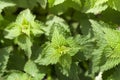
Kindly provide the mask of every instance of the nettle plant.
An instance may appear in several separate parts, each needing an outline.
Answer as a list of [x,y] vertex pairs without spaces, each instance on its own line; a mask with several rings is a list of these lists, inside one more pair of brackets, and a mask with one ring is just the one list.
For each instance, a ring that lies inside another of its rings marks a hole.
[[18,15],[15,22],[12,23],[5,28],[5,38],[9,39],[13,39],[15,44],[16,44],[22,49],[23,49],[28,57],[29,58],[31,57],[32,51],[31,52],[32,40],[31,41],[32,37],[39,35],[41,35],[43,32],[41,26],[41,24],[37,21],[35,21],[35,16],[33,16],[30,12],[28,8],[27,10],[25,10]]
[[120,32],[119,28],[120,22],[120,9],[119,4],[120,6],[120,0],[0,0],[0,80],[119,80],[120,78]]

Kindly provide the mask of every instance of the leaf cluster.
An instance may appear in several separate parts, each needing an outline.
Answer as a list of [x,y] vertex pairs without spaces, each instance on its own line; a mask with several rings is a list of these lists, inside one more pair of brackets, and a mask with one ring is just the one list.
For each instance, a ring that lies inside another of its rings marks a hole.
[[120,21],[120,1],[118,0],[0,0],[0,80],[119,80],[120,78],[120,38],[120,33],[119,29]]

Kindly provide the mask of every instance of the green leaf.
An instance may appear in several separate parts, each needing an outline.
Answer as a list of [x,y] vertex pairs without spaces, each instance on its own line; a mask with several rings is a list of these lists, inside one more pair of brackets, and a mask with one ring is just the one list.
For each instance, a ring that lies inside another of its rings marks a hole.
[[105,80],[119,80],[120,76],[119,77],[120,73],[120,65],[116,66],[116,67],[105,72],[104,71],[103,78]]
[[30,10],[28,9],[27,9],[21,12],[20,13],[17,17],[15,22],[11,24],[8,26],[7,27],[5,30],[5,32],[7,32],[5,36],[5,38],[12,39],[16,38],[17,37],[22,34],[29,36],[31,36],[32,33],[34,36],[37,36],[43,33],[42,29],[41,29],[43,25],[43,24],[37,21],[35,21],[35,16],[31,14]]
[[7,7],[15,6],[15,4],[10,2],[7,2],[3,0],[4,1],[0,1],[0,14],[4,8]]
[[67,41],[62,34],[59,34],[58,28],[55,27],[54,30],[51,41],[51,43],[48,43],[46,47],[44,49],[43,47],[42,54],[41,53],[36,61],[38,63],[44,65],[55,64],[60,60],[58,59],[62,56],[61,55],[67,54],[68,53],[69,55],[69,51],[72,50],[74,53],[73,49],[69,48],[71,47],[73,46],[71,46],[69,47],[69,43],[68,45]]
[[105,10],[105,8],[106,10],[108,6],[107,3],[108,0],[86,0],[84,3],[83,10],[82,11],[87,13],[91,13],[98,14]]
[[62,3],[66,0],[55,0],[53,4],[53,5],[57,5]]
[[79,73],[81,72],[79,67],[78,64],[79,63],[71,63],[71,66],[69,72],[69,76],[63,75],[62,71],[61,73],[61,68],[58,68],[62,66],[55,66],[56,73],[58,77],[58,79],[63,80],[78,80],[83,79],[78,77],[83,77],[82,75],[80,76]]
[[25,51],[25,53],[28,57],[29,58],[30,58],[32,53],[31,49],[32,43],[29,37],[25,35],[21,35],[19,36],[15,39],[15,43],[19,45],[19,47]]
[[[49,20],[46,21],[46,25],[49,25],[47,26],[49,27],[44,29],[46,33],[46,34],[51,36],[51,33],[55,32],[54,31],[54,29],[56,26],[59,31],[60,32],[64,35],[69,35],[70,34],[70,30],[68,25],[67,24],[64,20],[64,19],[61,18],[57,16],[51,15],[50,15],[46,18]],[[46,31],[46,29],[47,29],[47,30]]]
[[55,27],[54,30],[51,41],[51,43],[49,43],[43,48],[42,52],[39,56],[37,60],[34,62],[36,62],[43,65],[56,64],[59,60],[61,56],[66,54],[70,54],[70,56],[74,56],[79,50],[80,49],[78,45],[76,46],[77,43],[72,39],[65,39],[65,37],[61,34],[59,32],[57,27]]
[[79,75],[81,72],[81,70],[79,66],[78,67],[78,63],[73,62],[71,65],[70,72],[69,71],[69,76],[70,80],[80,80],[80,75]]
[[55,0],[48,0],[49,6],[50,7],[52,7]]
[[[70,2],[69,3],[69,7],[71,7],[75,9],[76,10],[80,11],[81,10],[81,6],[82,6],[81,0],[70,0],[72,1]],[[69,1],[71,1],[69,0],[67,0]]]
[[93,75],[98,72],[100,71],[100,67],[103,63],[105,61],[104,56],[102,53],[103,53],[105,46],[104,44],[103,46],[102,46],[98,49],[94,50],[92,54],[93,58],[92,56],[92,73]]
[[119,47],[120,49],[120,40],[119,35],[120,37],[120,32],[117,30],[113,30],[115,29],[110,28],[111,26],[103,22],[91,21],[93,27],[96,32],[97,30],[97,36],[100,36],[98,37],[102,39],[98,41],[99,45],[99,46],[103,46],[99,44],[106,44],[106,45],[102,54],[104,54],[105,59],[104,64],[102,64],[100,68],[102,70],[100,71],[105,71],[115,67],[116,66],[120,63],[120,59],[118,58],[120,58],[119,54],[120,50]]
[[32,15],[29,9],[25,9],[27,10],[24,10],[21,12],[20,13],[17,17],[16,22],[18,22],[18,24],[28,25],[29,23],[34,21],[35,17],[36,16]]
[[42,80],[44,78],[45,74],[44,73],[40,73],[38,67],[37,69],[37,65],[31,60],[30,60],[25,64],[24,71],[29,74],[33,77],[33,80]]
[[44,27],[43,23],[36,21],[32,23],[31,24],[31,34],[35,35],[33,36],[38,36],[38,37],[42,34],[44,33],[43,27]]
[[0,51],[0,76],[5,72],[7,65],[7,64],[9,60],[10,52],[13,50],[12,47],[4,47],[6,48],[1,48]]
[[56,64],[58,62],[61,55],[62,54],[57,53],[56,50],[49,45],[47,46],[43,49],[41,54],[39,56],[35,62],[41,65],[43,65]]
[[5,38],[9,39],[13,39],[17,37],[21,34],[21,30],[18,26],[17,24],[13,23],[9,25],[5,30],[4,35],[5,33]]
[[37,76],[38,71],[39,71],[36,65],[33,61],[30,60],[25,64],[24,71],[34,77],[35,77],[36,74]]
[[42,54],[41,53],[36,61],[38,63],[43,65],[56,64],[59,60],[60,57],[62,53],[66,53],[67,49],[68,48],[63,45],[67,45],[66,44],[65,40],[66,41],[64,37],[61,35],[59,33],[57,29],[58,28],[55,28],[53,33],[51,43],[48,43],[45,47],[44,49],[43,47]]
[[18,16],[16,20],[16,24],[18,24],[21,29],[21,32],[27,34],[29,36],[30,36],[30,32],[31,24],[32,23],[34,22],[35,16],[34,16],[31,14],[29,9],[25,9],[27,10],[22,11]]
[[113,80],[119,80],[120,78],[119,74],[120,76],[120,66],[116,66],[118,67],[115,67],[112,77]]
[[[104,35],[107,43],[108,45],[108,47],[109,45],[112,50],[108,52],[110,52],[107,56],[107,60],[105,64],[103,65],[101,69],[103,70],[106,69],[104,70],[110,69],[114,67],[120,63],[120,59],[118,58],[120,58],[119,54],[120,50],[120,39],[119,35],[120,37],[120,32],[118,30],[114,30],[109,28],[105,28],[103,29],[105,34],[106,35]],[[112,61],[112,65],[111,63]]]
[[25,52],[20,49],[16,47],[17,48],[13,48],[15,49],[11,52],[9,60],[7,66],[7,70],[23,70],[25,64],[27,60],[26,59],[25,55],[23,53]]
[[20,72],[14,72],[12,73],[8,76],[6,80],[32,80],[32,79],[28,74]]
[[64,39],[66,38],[61,34],[59,32],[57,28],[55,28],[53,33],[51,43],[52,47],[54,47],[57,51],[59,53],[64,55],[65,54],[70,54],[70,56],[72,56],[76,54],[80,48],[79,47],[77,44],[77,42],[75,42],[75,40],[71,38]]
[[45,9],[47,5],[47,2],[49,1],[45,0],[37,0],[40,4],[42,8],[44,8]]
[[[55,5],[50,8],[50,12],[55,14],[60,15],[64,13],[69,9],[72,8],[76,10],[80,11],[82,6],[81,5],[81,1],[79,0],[64,0],[64,3],[63,0],[59,1],[60,0],[56,0],[54,1],[58,1],[57,4],[58,5]],[[58,2],[62,2],[63,3],[58,4]],[[53,5],[55,3],[53,2],[51,5]]]
[[117,49],[117,45],[119,48],[120,40],[120,32],[118,30],[114,30],[109,28],[104,28],[105,38],[106,39],[108,44],[113,48],[115,48],[116,47]]
[[45,74],[38,73],[33,79],[34,80],[40,80],[44,79],[45,75]]
[[109,0],[108,3],[109,6],[114,9],[118,11],[120,11],[119,0]]
[[80,45],[81,41],[80,42],[80,37],[78,36],[75,37],[73,38],[74,37],[70,37],[66,39],[69,46],[69,49],[67,53],[71,56],[75,56],[74,55],[78,53],[76,52],[80,52],[78,51],[82,49],[82,45]]
[[68,76],[69,74],[69,73],[71,66],[72,60],[70,55],[68,54],[64,54],[66,55],[61,56],[59,62],[59,63],[61,67],[61,71],[64,75]]
[[58,30],[59,29],[55,28],[53,33],[51,43],[53,47],[57,48],[67,44],[67,43],[63,35],[60,35]]
[[24,50],[26,55],[30,58],[31,54],[32,54],[31,51],[32,42],[31,41],[31,36],[38,36],[42,34],[43,34],[43,32],[41,28],[43,27],[43,24],[37,21],[35,21],[35,16],[32,15],[29,9],[27,9],[21,12],[20,13],[17,17],[15,22],[11,24],[8,26],[7,27],[5,30],[6,34],[5,33],[5,38],[12,39],[14,39],[16,44],[18,44],[20,48]]
[[21,29],[21,32],[28,35],[29,37],[31,33],[32,34],[35,36],[43,33],[42,29],[41,31],[42,23],[35,21],[35,16],[31,14],[30,10],[29,9],[25,9],[27,10],[22,11],[18,16],[16,20],[16,24],[18,24]]
[[33,1],[29,0],[8,0],[11,2],[15,4],[16,4],[17,7],[25,8],[29,8],[32,9],[37,6],[37,0],[31,0]]

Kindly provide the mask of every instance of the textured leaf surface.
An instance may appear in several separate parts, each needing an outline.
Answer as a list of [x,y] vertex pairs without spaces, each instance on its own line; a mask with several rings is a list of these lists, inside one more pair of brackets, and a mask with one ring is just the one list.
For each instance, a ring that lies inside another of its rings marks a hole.
[[66,0],[55,0],[53,5],[57,5],[62,3]]
[[69,40],[65,39],[65,37],[61,34],[60,33],[57,27],[55,27],[52,37],[51,42],[50,44],[49,42],[45,48],[43,48],[41,56],[40,54],[38,58],[36,61],[38,63],[43,65],[56,64],[58,61],[59,63],[59,60],[61,56],[66,54],[70,54],[70,56],[72,56],[76,54],[78,52],[79,48],[80,47],[76,46],[73,39],[67,39]]
[[68,76],[69,74],[69,73],[71,66],[72,60],[70,55],[67,54],[62,56],[61,57],[59,61],[59,65],[60,64],[62,68],[61,71],[64,75]]
[[29,58],[30,58],[32,53],[31,50],[32,43],[29,37],[24,35],[21,35],[15,39],[15,43],[19,45],[19,47],[25,51],[25,53],[28,57]]
[[56,30],[54,30],[51,42],[53,47],[57,48],[67,44],[67,43],[63,35],[59,34],[59,32],[57,28],[54,29]]
[[29,74],[34,77],[36,74],[37,76],[38,71],[39,71],[36,65],[33,61],[29,60],[25,65],[24,70]]
[[[12,24],[9,26],[8,27],[5,31],[5,38],[12,39],[16,38],[17,37],[21,34],[21,30],[20,29],[17,25],[13,23],[14,24]],[[14,28],[14,26],[15,26],[15,27]]]
[[56,64],[59,60],[59,56],[60,58],[61,54],[57,53],[54,48],[50,47],[52,46],[48,46],[44,48],[42,54],[40,55],[39,56],[37,60],[35,61],[38,63],[42,65]]
[[[105,59],[106,62],[101,66],[101,70],[104,71],[105,71],[114,67],[120,63],[120,61],[119,56],[120,58],[119,53],[120,53],[119,48],[120,46],[119,45],[120,37],[119,39],[120,32],[117,30],[111,29],[110,26],[102,22],[100,23],[95,21],[91,21],[94,29],[95,31],[95,27],[96,29],[97,30],[96,26],[97,27],[98,27],[99,30],[101,29],[101,31],[99,31],[97,32],[101,32],[99,34],[99,36],[103,37],[105,43],[102,42],[101,44],[106,44],[106,46],[103,51],[103,53],[98,53],[100,54],[104,54],[106,58]],[[101,35],[102,34],[104,35]]]
[[9,39],[13,39],[17,37],[22,34],[24,34],[30,36],[30,34],[33,34],[35,36],[43,33],[42,29],[41,31],[41,27],[42,25],[40,23],[35,21],[35,16],[32,15],[29,9],[27,9],[21,12],[20,13],[17,17],[15,22],[11,24],[5,29],[6,33],[7,33],[5,37]]
[[5,72],[9,58],[11,50],[12,52],[12,47],[7,47],[5,48],[1,48],[0,51],[0,76]]
[[119,1],[120,2],[119,0],[109,0],[109,3],[108,1],[109,6],[118,11],[120,11]]
[[[55,14],[61,15],[62,14],[71,8],[72,8],[79,11],[81,10],[82,5],[80,0],[64,0],[65,1],[63,2],[62,2],[63,0],[62,0],[60,1],[63,3],[57,5],[56,5],[50,8],[50,12],[54,13]],[[59,2],[60,2],[59,0],[55,0]],[[53,1],[52,6],[54,3]]]
[[98,14],[105,10],[108,6],[106,3],[108,0],[86,0],[85,3],[84,8],[83,6],[83,11],[88,12],[86,13],[91,13]]
[[0,80],[102,80],[119,80],[120,73],[120,19],[120,1],[118,0],[0,0],[0,58]]
[[16,80],[14,79],[19,80],[32,80],[32,78],[28,75],[25,73],[20,73],[22,72],[18,73],[13,72],[13,73],[10,74],[6,80]]

